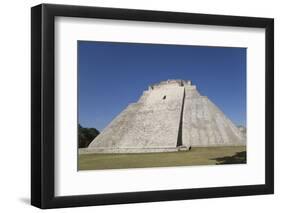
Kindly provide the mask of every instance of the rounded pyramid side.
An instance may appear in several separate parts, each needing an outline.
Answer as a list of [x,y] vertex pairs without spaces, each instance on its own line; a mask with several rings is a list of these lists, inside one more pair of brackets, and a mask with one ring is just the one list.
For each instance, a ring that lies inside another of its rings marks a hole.
[[241,132],[225,114],[212,102],[205,96],[201,96],[196,87],[186,86],[185,88],[186,94],[185,101],[184,107],[183,122],[183,143],[187,146],[199,147],[220,146],[237,146],[246,145],[246,137]]

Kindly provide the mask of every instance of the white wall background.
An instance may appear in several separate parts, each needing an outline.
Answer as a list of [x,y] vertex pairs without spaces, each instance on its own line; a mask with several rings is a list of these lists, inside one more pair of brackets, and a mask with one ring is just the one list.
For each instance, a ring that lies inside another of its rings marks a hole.
[[[23,1],[10,0],[1,2],[0,20],[1,24],[0,43],[0,95],[1,99],[0,112],[1,141],[0,158],[1,171],[0,180],[0,212],[38,212],[39,210],[29,205],[30,189],[30,7],[43,2],[35,0]],[[235,0],[230,1],[220,0],[196,0],[192,1],[184,0],[134,0],[121,0],[117,1],[111,0],[67,0],[55,0],[51,1],[45,0],[44,3],[75,4],[94,6],[117,7],[140,9],[161,10],[187,12],[234,15],[268,17],[275,18],[275,123],[275,195],[255,196],[230,198],[206,199],[187,201],[160,202],[156,203],[121,205],[50,210],[52,212],[90,212],[94,211],[103,212],[156,212],[160,211],[165,212],[207,212],[252,212],[256,211],[263,212],[278,212],[281,206],[281,147],[280,143],[281,135],[279,128],[281,127],[280,111],[281,107],[280,86],[281,79],[279,58],[281,51],[280,41],[281,33],[281,17],[279,1],[270,0],[258,1]]]

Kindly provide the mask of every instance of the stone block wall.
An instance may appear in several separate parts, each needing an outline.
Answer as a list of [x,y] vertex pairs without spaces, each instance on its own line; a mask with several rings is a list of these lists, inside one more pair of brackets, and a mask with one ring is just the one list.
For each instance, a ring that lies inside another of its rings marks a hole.
[[155,85],[150,86],[148,90],[144,92],[138,102],[131,104],[110,123],[93,141],[82,153],[93,152],[99,153],[154,152],[164,152],[177,151],[185,147],[231,146],[240,145],[245,145],[246,141],[245,135],[227,118],[221,110],[206,97],[200,95],[195,86],[191,84],[191,81],[173,80],[168,80]]
[[89,147],[92,150],[97,149],[97,152],[105,152],[106,149],[111,150],[110,152],[120,152],[120,150],[131,152],[143,152],[158,151],[175,150],[177,145],[177,139],[181,114],[182,104],[184,93],[184,87],[172,84],[167,85],[149,90],[149,92],[145,92],[138,102],[130,105],[105,128],[100,135],[96,137]]

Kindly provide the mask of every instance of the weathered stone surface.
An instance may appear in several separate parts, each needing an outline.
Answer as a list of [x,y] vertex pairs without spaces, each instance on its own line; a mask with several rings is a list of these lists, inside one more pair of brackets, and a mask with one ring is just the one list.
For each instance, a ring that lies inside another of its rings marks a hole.
[[117,153],[160,152],[183,151],[188,151],[190,147],[221,146],[245,145],[246,142],[245,137],[233,123],[206,97],[200,95],[196,88],[190,81],[174,80],[169,80],[151,86],[143,94],[137,103],[131,104],[108,125],[91,143],[87,149],[80,150],[84,153]]
[[226,146],[245,145],[245,137],[239,130],[207,97],[202,96],[190,98],[189,99],[186,95],[183,119],[183,145],[187,146],[198,147],[221,146]]

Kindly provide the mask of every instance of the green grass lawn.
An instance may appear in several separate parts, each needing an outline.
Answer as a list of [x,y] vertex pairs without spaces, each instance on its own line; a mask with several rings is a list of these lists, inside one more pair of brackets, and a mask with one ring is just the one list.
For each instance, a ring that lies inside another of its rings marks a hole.
[[78,164],[80,170],[87,170],[110,169],[135,168],[160,167],[180,166],[201,165],[233,164],[246,163],[246,146],[235,146],[233,147],[215,147],[193,148],[189,151],[178,152],[162,153],[149,153],[127,154],[80,154]]

